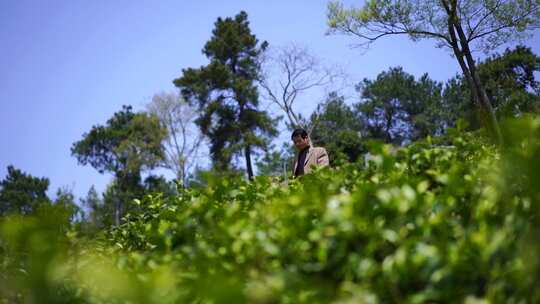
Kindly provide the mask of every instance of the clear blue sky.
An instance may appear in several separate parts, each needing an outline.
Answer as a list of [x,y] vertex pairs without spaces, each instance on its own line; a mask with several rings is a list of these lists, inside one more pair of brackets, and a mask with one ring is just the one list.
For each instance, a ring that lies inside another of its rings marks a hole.
[[[154,93],[173,90],[172,79],[179,77],[183,68],[200,66],[207,62],[200,50],[210,37],[216,17],[233,16],[243,9],[248,13],[252,31],[262,40],[266,40],[272,45],[282,45],[292,42],[309,47],[313,53],[324,60],[343,65],[354,83],[365,77],[371,78],[390,67],[399,65],[415,76],[428,72],[433,79],[443,81],[458,73],[458,65],[445,51],[433,48],[432,42],[411,43],[405,38],[386,39],[376,44],[365,54],[349,46],[355,42],[354,37],[326,36],[326,1],[317,0],[291,1],[161,1],[51,0],[47,1],[3,0],[0,4],[0,143],[0,179],[5,178],[7,166],[11,164],[35,176],[49,178],[51,182],[50,195],[63,185],[71,188],[78,197],[85,195],[92,184],[101,192],[112,177],[98,174],[93,168],[80,166],[70,154],[70,146],[94,125],[103,123],[124,104],[132,104],[136,110],[142,109]],[[540,39],[538,34],[528,43],[536,53],[540,53]],[[309,113],[314,104],[308,97],[301,101],[305,111]]]

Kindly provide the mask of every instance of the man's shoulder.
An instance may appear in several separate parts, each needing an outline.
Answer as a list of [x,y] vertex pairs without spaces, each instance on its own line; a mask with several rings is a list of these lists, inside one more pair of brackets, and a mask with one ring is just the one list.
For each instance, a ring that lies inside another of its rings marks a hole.
[[318,152],[321,153],[326,152],[326,149],[323,147],[314,147],[312,148],[314,152]]

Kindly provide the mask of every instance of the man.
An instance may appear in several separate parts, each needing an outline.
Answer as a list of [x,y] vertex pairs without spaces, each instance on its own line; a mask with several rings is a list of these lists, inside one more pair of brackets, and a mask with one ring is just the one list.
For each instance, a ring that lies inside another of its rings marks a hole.
[[305,129],[297,129],[292,132],[291,138],[298,152],[299,152],[294,165],[293,170],[294,178],[309,173],[313,170],[313,167],[321,167],[329,165],[329,160],[328,155],[325,149],[321,147],[311,147],[309,137]]

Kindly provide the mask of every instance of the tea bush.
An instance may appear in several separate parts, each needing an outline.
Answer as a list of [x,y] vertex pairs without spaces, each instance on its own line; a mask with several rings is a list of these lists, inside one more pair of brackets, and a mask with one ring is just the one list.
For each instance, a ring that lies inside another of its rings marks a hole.
[[36,302],[129,303],[417,303],[450,302],[483,303],[540,303],[538,245],[540,127],[539,119],[530,118],[507,125],[507,148],[500,150],[483,141],[477,134],[451,134],[444,139],[428,139],[400,149],[381,144],[372,146],[370,160],[320,170],[288,183],[269,177],[258,177],[252,183],[241,179],[210,179],[208,187],[201,189],[185,189],[176,197],[149,196],[135,201],[143,212],[127,216],[124,223],[96,239],[87,239],[72,230],[43,234],[49,224],[36,218],[3,220],[0,248],[2,255],[0,287],[4,301]]

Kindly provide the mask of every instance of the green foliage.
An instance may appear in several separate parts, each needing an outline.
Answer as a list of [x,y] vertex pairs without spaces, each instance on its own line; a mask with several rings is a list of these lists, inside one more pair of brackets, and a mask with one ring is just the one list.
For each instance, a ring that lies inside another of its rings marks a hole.
[[[497,116],[501,119],[512,117],[519,117],[527,113],[540,113],[540,85],[534,76],[540,69],[540,58],[527,47],[519,46],[513,49],[508,49],[502,54],[496,54],[478,64],[478,71]],[[456,76],[448,81],[445,87],[443,95],[444,103],[449,110],[444,113],[451,126],[455,126],[452,122],[461,119],[467,123],[469,130],[474,130],[480,127],[479,115],[474,106],[474,101],[465,79],[461,76]]]
[[[466,80],[460,75],[449,80],[444,86],[438,82],[431,80],[427,74],[416,79],[398,67],[380,73],[375,80],[365,79],[356,87],[361,93],[362,100],[354,106],[355,114],[361,122],[364,137],[379,139],[389,143],[402,144],[418,140],[426,137],[444,134],[446,129],[459,127],[468,130],[477,130],[481,125],[479,113]],[[514,49],[508,49],[502,54],[496,54],[478,64],[478,71],[495,112],[499,119],[521,116],[526,113],[538,113],[540,105],[540,87],[534,73],[540,70],[539,59],[529,48],[519,46]],[[341,117],[342,122],[347,121],[347,117]]]
[[241,12],[233,18],[217,18],[212,38],[205,44],[203,52],[211,62],[207,65],[196,69],[192,68],[184,69],[181,77],[174,80],[174,84],[179,87],[184,98],[194,104],[198,104],[201,114],[197,121],[202,133],[210,139],[210,153],[216,169],[222,171],[230,169],[231,161],[234,155],[243,153],[246,160],[246,171],[249,177],[253,176],[251,161],[252,150],[259,148],[265,148],[268,144],[268,138],[276,135],[275,122],[266,111],[259,110],[258,91],[254,82],[258,78],[259,70],[258,57],[267,47],[266,41],[261,44],[251,32],[246,12]]
[[139,113],[134,113],[131,106],[123,106],[121,111],[114,113],[113,117],[108,120],[106,126],[94,126],[89,133],[83,134],[83,139],[74,143],[71,149],[72,155],[76,157],[80,164],[85,165],[89,164],[101,173],[109,172],[114,174],[115,180],[104,195],[104,201],[107,207],[101,211],[108,210],[109,222],[119,223],[120,219],[129,209],[130,205],[126,204],[136,197],[142,195],[143,191],[141,184],[141,172],[156,167],[164,158],[164,151],[162,143],[167,134],[167,130],[160,123],[158,117],[143,112]]
[[441,98],[442,84],[432,80],[425,74],[417,80],[411,75],[403,71],[402,67],[396,67],[380,73],[375,80],[364,79],[357,88],[361,93],[362,101],[355,105],[357,115],[364,125],[369,137],[382,140],[388,143],[401,144],[424,138],[429,135],[433,136],[442,134],[447,126],[444,119],[444,114],[450,110],[446,107]]
[[59,191],[59,196],[55,204],[41,205],[36,211],[29,215],[12,215],[0,218],[0,301],[7,303],[75,303],[82,302],[82,298],[76,296],[76,290],[69,281],[63,281],[56,275],[69,266],[65,263],[69,260],[71,254],[76,252],[78,248],[73,243],[75,235],[72,230],[71,221],[73,214],[72,206],[67,206],[63,203],[68,195]]
[[82,211],[79,207],[75,202],[75,197],[71,190],[67,188],[59,188],[56,193],[56,198],[54,202],[55,206],[65,211],[68,217],[69,222],[74,222],[81,219]]
[[473,51],[480,50],[488,53],[507,43],[520,40],[531,35],[532,31],[540,25],[540,1],[535,0],[475,1],[453,1],[447,0],[435,1],[431,0],[419,1],[393,0],[383,1],[370,0],[365,2],[361,8],[345,8],[340,1],[331,1],[328,5],[328,24],[331,32],[357,36],[363,45],[368,45],[381,38],[399,35],[406,35],[414,41],[427,38],[437,40],[437,47],[445,47],[452,52],[463,73],[481,118],[480,120],[491,136],[499,145],[503,145],[502,136],[496,115],[483,83],[478,74]]
[[[262,157],[260,157],[256,163],[258,175],[267,176],[282,176],[284,173],[284,165],[282,155],[279,151],[272,150],[274,151],[265,151]],[[287,170],[285,173],[288,174]]]
[[312,115],[310,125],[314,127],[310,136],[315,145],[325,147],[329,155],[331,165],[337,165],[347,161],[352,162],[356,161],[366,150],[362,137],[365,127],[351,108],[345,102],[343,97],[339,96],[335,93],[330,93],[325,103],[323,103],[318,115]]
[[[492,51],[504,44],[513,41],[518,41],[529,36],[540,23],[540,2],[535,0],[473,1],[446,1],[424,0],[420,1],[402,0],[387,0],[383,1],[371,0],[365,2],[362,7],[353,7],[345,8],[342,1],[332,1],[328,2],[327,21],[330,32],[355,35],[366,43],[371,43],[382,37],[400,34],[409,36],[413,41],[429,38],[438,41],[438,47],[448,46],[451,51],[453,41],[465,42],[468,48],[488,52]],[[454,32],[458,40],[453,39],[452,34],[448,29],[449,22],[455,22],[456,30],[461,27],[466,28],[466,39],[462,40],[458,33]],[[455,14],[460,17],[454,21]]]
[[80,199],[80,206],[82,207],[83,211],[82,225],[81,230],[87,233],[95,233],[109,225],[105,224],[111,222],[107,218],[108,214],[110,214],[109,210],[105,210],[107,206],[104,206],[103,200],[99,196],[99,195],[94,186],[91,186],[86,196],[86,197]]
[[445,85],[442,98],[445,105],[448,110],[444,112],[444,120],[450,128],[451,127],[456,128],[458,123],[462,123],[462,128],[468,130],[476,130],[480,128],[480,124],[478,111],[474,104],[474,101],[470,93],[470,91],[464,79],[460,76],[457,76],[447,81]]
[[173,181],[170,182],[166,180],[164,176],[151,175],[145,178],[144,185],[144,192],[149,194],[160,193],[165,196],[173,196],[177,194],[176,190],[177,186]]
[[50,200],[47,196],[46,192],[49,186],[49,180],[46,178],[39,178],[35,177],[11,166],[7,166],[7,175],[4,180],[0,181],[0,217],[9,214],[19,214],[23,215],[27,214],[31,214],[35,212],[42,206],[51,204]]
[[161,126],[157,117],[143,113],[132,113],[132,106],[123,106],[121,111],[114,113],[113,117],[107,121],[106,126],[93,126],[89,133],[83,134],[83,139],[74,143],[71,150],[72,155],[76,157],[80,164],[85,165],[89,164],[101,173],[106,172],[114,173],[118,177],[125,175],[140,174],[141,170],[154,168],[163,158],[163,150],[161,144],[167,134],[165,129]]
[[494,108],[499,116],[504,117],[516,117],[520,116],[524,113],[540,113],[540,84],[535,78],[535,73],[540,72],[540,57],[533,53],[530,48],[522,46],[518,46],[514,49],[508,49],[502,54],[497,54],[487,59],[479,65],[479,75],[485,84],[487,93],[490,98]]
[[430,139],[397,149],[386,144],[373,144],[370,148],[371,158],[366,162],[344,164],[335,168],[325,168],[284,185],[268,177],[257,177],[252,183],[240,178],[206,177],[207,186],[199,189],[183,189],[177,196],[148,195],[136,203],[142,212],[128,215],[125,222],[95,241],[87,241],[54,225],[55,221],[47,218],[7,219],[3,221],[0,243],[2,267],[0,290],[4,299],[17,299],[21,302],[38,302],[141,303],[364,303],[408,303],[484,301],[498,303],[537,303],[540,299],[536,286],[540,273],[538,247],[540,204],[539,187],[540,120],[532,118],[509,123],[506,136],[509,148],[498,150],[474,134],[452,132],[446,138]]

